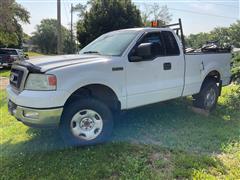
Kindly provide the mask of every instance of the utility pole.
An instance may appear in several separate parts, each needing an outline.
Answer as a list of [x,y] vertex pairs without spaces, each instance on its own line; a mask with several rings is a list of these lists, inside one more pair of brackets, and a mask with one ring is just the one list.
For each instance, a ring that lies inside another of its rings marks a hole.
[[57,52],[58,54],[62,54],[62,41],[61,26],[61,0],[57,0]]
[[72,53],[73,51],[73,4],[71,4],[71,43]]

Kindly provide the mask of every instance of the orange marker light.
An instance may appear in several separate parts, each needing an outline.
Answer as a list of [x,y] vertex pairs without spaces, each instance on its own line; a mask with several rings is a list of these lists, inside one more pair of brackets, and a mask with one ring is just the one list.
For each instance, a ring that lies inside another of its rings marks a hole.
[[152,21],[151,23],[152,27],[158,27],[158,22],[156,21]]

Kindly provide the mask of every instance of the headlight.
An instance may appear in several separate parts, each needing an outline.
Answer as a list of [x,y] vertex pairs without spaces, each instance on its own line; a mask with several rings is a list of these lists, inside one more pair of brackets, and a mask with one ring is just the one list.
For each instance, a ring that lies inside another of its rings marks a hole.
[[29,75],[26,82],[25,87],[26,90],[38,90],[47,91],[56,90],[57,84],[57,80],[56,76],[52,75],[42,74],[29,74]]

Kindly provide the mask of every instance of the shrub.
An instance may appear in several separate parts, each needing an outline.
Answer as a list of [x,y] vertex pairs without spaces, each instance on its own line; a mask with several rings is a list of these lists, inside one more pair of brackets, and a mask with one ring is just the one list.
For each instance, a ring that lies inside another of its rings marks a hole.
[[228,95],[227,99],[227,103],[229,106],[230,107],[234,109],[238,109],[240,106],[240,86],[237,86],[235,90],[235,88],[233,89],[232,90],[230,94]]
[[231,70],[232,76],[232,81],[234,81],[239,83],[240,81],[240,53],[237,53],[233,55],[232,62],[232,66]]

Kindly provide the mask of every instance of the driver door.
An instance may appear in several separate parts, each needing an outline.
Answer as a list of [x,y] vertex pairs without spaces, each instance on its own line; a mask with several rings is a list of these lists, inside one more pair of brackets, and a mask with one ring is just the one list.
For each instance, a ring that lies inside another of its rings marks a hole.
[[[152,43],[153,47],[151,50],[151,57],[142,57],[142,60],[138,62],[130,62],[128,61],[126,66],[127,70],[127,76],[126,80],[127,86],[127,104],[128,108],[131,108],[139,106],[153,103],[174,98],[181,96],[183,86],[184,70],[184,66],[183,55],[180,54],[180,50],[177,55],[167,56],[164,42],[165,38],[163,38],[160,32],[152,32],[145,35],[140,43]],[[177,40],[174,38],[175,42]]]

